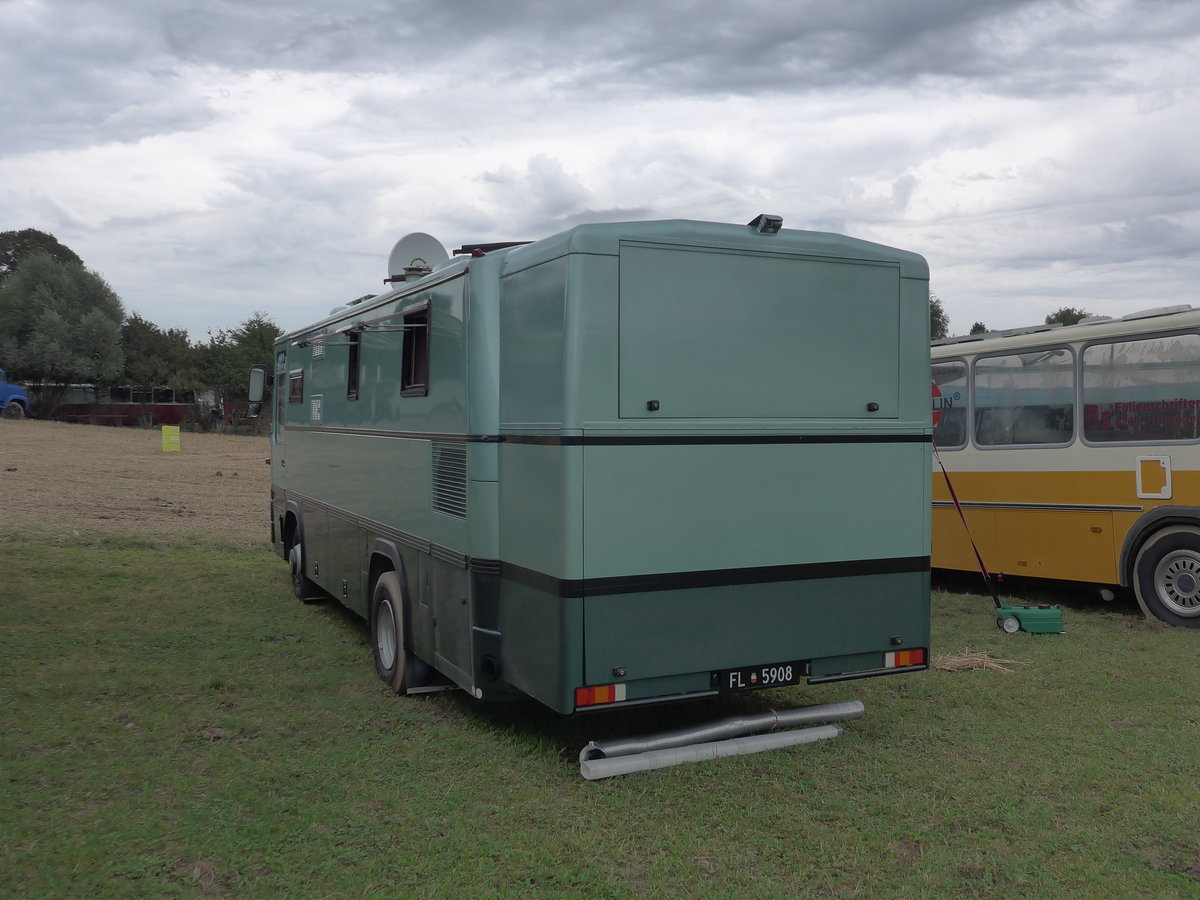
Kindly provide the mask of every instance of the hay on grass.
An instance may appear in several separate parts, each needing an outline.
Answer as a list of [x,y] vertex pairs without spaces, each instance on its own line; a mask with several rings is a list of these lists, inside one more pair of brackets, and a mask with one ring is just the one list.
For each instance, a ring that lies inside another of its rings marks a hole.
[[937,655],[933,661],[933,668],[945,671],[959,671],[985,669],[1007,672],[1014,671],[1010,666],[1023,664],[1019,661],[991,657],[985,652],[972,651],[968,649],[960,653]]

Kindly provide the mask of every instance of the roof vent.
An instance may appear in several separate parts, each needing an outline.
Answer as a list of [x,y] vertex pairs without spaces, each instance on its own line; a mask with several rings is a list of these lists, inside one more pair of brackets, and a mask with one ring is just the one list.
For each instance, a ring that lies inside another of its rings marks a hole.
[[1003,330],[999,333],[1005,337],[1017,336],[1051,331],[1063,327],[1062,323],[1047,323],[1045,324],[1021,327]]
[[1122,317],[1122,321],[1131,321],[1168,315],[1189,311],[1193,308],[1188,304],[1175,305],[1152,308],[1131,313]]
[[772,235],[778,233],[782,227],[783,221],[781,216],[766,214],[760,214],[748,223],[748,226],[752,228],[756,233],[766,235]]

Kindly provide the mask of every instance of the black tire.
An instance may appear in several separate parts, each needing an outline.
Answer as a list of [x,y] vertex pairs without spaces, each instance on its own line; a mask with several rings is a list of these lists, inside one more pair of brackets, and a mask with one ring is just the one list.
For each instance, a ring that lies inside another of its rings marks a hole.
[[293,591],[296,597],[306,602],[310,602],[322,599],[324,595],[320,586],[306,576],[304,569],[305,563],[305,553],[302,540],[296,540],[288,549],[288,559],[293,585]]
[[379,677],[397,694],[405,694],[407,687],[407,677],[408,654],[406,646],[404,597],[399,577],[393,570],[381,574],[375,584],[371,601],[371,627],[374,662]]
[[0,413],[4,418],[16,420],[21,419],[25,417],[25,410],[21,403],[12,400]]
[[1134,568],[1135,595],[1144,613],[1176,626],[1200,628],[1200,529],[1184,526],[1175,526],[1159,530],[1143,544],[1136,557]]

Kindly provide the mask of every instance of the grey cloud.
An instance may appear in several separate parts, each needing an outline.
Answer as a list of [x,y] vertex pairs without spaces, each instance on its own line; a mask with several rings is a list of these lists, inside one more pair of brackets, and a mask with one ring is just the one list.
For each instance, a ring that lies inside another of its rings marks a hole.
[[1196,257],[1200,252],[1200,231],[1165,216],[1149,216],[1136,218],[1101,228],[1102,237],[1097,248],[1105,261],[1116,262],[1162,258],[1177,258]]
[[525,209],[533,218],[552,219],[566,215],[586,203],[589,194],[579,181],[568,174],[558,160],[544,155],[539,155],[530,160],[524,173],[502,170],[485,172],[480,177],[498,207],[505,209]]
[[91,5],[82,9],[50,3],[27,7],[33,11],[22,18],[18,10],[9,10],[5,21],[5,52],[0,55],[0,84],[7,86],[0,94],[0,121],[4,121],[3,153],[10,154],[49,149],[65,149],[107,142],[133,141],[166,131],[198,129],[213,118],[201,99],[188,94],[169,59],[164,58],[157,26],[136,13],[125,14],[116,6]]
[[637,221],[655,217],[654,211],[648,207],[640,206],[638,207],[617,207],[602,209],[584,209],[554,218],[545,218],[534,222],[531,232],[540,238],[584,224],[614,222]]
[[[108,141],[133,141],[150,134],[198,129],[215,118],[203,99],[181,88],[188,66],[386,74],[439,81],[447,94],[471,95],[471,84],[512,85],[514,104],[535,81],[566,101],[582,95],[590,103],[667,95],[803,94],[814,91],[934,86],[1027,96],[1064,94],[1118,82],[1122,55],[1149,54],[1200,29],[1200,5],[1166,0],[1124,0],[1104,9],[1086,0],[845,0],[841,3],[704,0],[617,0],[596,4],[541,0],[344,0],[335,5],[310,1],[255,0],[204,2],[172,0],[149,6],[127,0],[81,6],[49,0],[23,17],[14,11],[5,22],[9,49],[0,59],[0,83],[21,86],[0,98],[7,153]],[[1158,93],[1140,100],[1154,108],[1171,98]]]
[[215,64],[237,69],[266,69],[342,71],[385,71],[419,63],[417,27],[407,14],[377,3],[304,4],[263,2],[193,4],[165,13],[160,20],[165,45],[181,59],[200,64]]
[[1022,95],[1067,93],[1117,78],[1111,63],[1123,48],[1147,48],[1192,32],[1200,20],[1200,8],[1167,0],[1127,0],[1103,11],[1088,0],[927,0],[905,4],[889,0],[846,0],[840,3],[703,0],[613,0],[600,4],[515,0],[501,4],[485,0],[408,0],[386,3],[349,0],[337,5],[260,2],[179,6],[162,17],[164,41],[180,59],[239,68],[269,67],[367,72],[459,71],[461,79],[545,76],[561,89],[609,97],[666,90],[688,93],[794,93],[834,87],[905,86],[940,80]]
[[898,179],[894,182],[892,191],[894,203],[897,209],[902,211],[907,208],[912,195],[920,181],[913,174],[906,174]]

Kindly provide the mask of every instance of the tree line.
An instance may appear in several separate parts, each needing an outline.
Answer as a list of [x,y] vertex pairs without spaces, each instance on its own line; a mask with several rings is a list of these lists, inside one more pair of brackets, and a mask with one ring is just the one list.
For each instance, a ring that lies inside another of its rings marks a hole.
[[245,398],[247,371],[252,364],[269,362],[273,357],[273,343],[282,330],[263,313],[257,312],[238,326],[209,333],[207,342],[192,342],[184,329],[163,329],[135,313],[127,314],[119,296],[99,273],[85,267],[81,258],[52,235],[34,229],[0,232],[0,367],[6,370],[9,380],[33,386],[34,413],[40,417],[52,417],[73,384],[90,384],[98,388],[127,387],[143,392],[166,388],[199,396],[211,395],[216,404]]
[[[934,292],[929,291],[930,330],[931,340],[941,340],[950,336],[949,319],[941,300]],[[1073,325],[1093,315],[1081,307],[1062,307],[1044,317],[1044,324]],[[982,321],[976,321],[969,330],[970,335],[986,334],[991,330]]]

